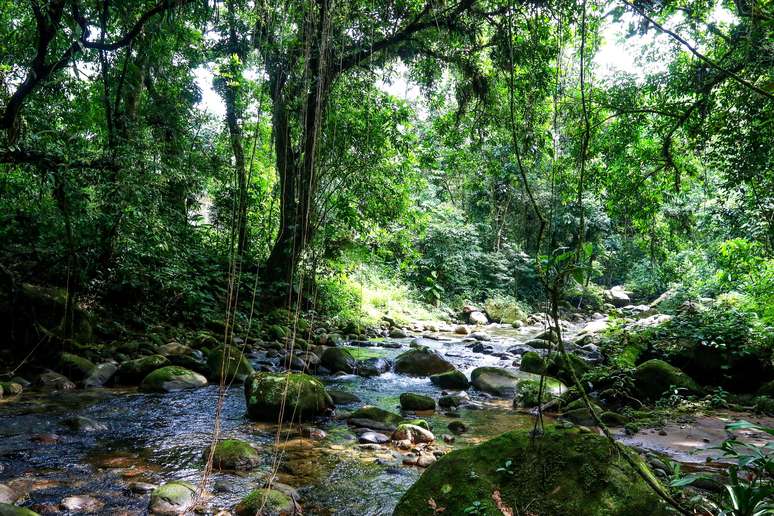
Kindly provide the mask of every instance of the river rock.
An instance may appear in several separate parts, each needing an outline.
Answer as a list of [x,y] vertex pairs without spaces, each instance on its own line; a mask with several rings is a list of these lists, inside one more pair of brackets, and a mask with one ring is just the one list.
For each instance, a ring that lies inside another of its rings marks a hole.
[[142,494],[149,493],[156,489],[157,485],[145,482],[130,482],[127,487],[131,493]]
[[13,381],[8,382],[0,382],[0,393],[2,393],[2,396],[14,396],[22,393],[24,389],[24,385]]
[[[635,475],[626,460],[604,436],[572,430],[551,430],[538,437],[531,436],[529,431],[521,430],[506,433],[478,445],[453,451],[443,456],[416,481],[403,496],[394,511],[394,516],[431,516],[435,510],[427,502],[432,497],[435,507],[444,507],[444,514],[461,515],[476,502],[480,514],[504,514],[498,507],[529,508],[529,513],[549,516],[633,515],[665,516],[670,513],[666,506],[642,479]],[[634,452],[629,452],[636,463],[642,466],[642,461]],[[510,474],[504,474],[502,470],[507,460],[511,461],[507,468]]]
[[154,371],[147,375],[142,381],[140,385],[141,390],[147,392],[169,392],[191,388],[196,388],[201,387],[207,384],[207,380],[203,375],[179,366],[165,366]]
[[71,353],[64,352],[60,354],[59,363],[59,370],[69,377],[79,381],[83,379],[91,373],[95,366],[94,363],[87,359]]
[[483,312],[477,311],[473,311],[468,314],[468,320],[470,324],[479,325],[485,325],[489,322],[486,316]]
[[516,394],[519,377],[515,372],[504,369],[493,367],[480,367],[473,370],[471,377],[471,384],[480,391],[499,396],[512,396]]
[[357,366],[357,361],[349,351],[345,349],[336,347],[330,347],[325,349],[320,357],[321,364],[332,372],[336,372],[340,371],[346,373],[354,373]]
[[11,504],[15,503],[19,499],[19,495],[12,489],[8,486],[4,484],[0,484],[0,503]]
[[374,357],[359,361],[357,363],[356,371],[359,376],[368,377],[374,377],[386,373],[390,368],[390,364],[386,359],[379,357]]
[[552,347],[550,341],[545,339],[541,339],[530,339],[523,344],[530,347],[534,349],[549,349]]
[[392,338],[406,338],[409,336],[408,335],[404,329],[400,328],[393,328],[389,333],[389,337]]
[[51,371],[46,371],[37,377],[37,385],[46,390],[59,391],[75,389],[76,385],[66,377],[64,375]]
[[407,351],[398,356],[395,360],[394,368],[395,372],[413,376],[423,377],[454,370],[454,366],[438,353],[427,348],[415,348]]
[[103,423],[87,417],[78,415],[63,420],[63,424],[72,431],[79,432],[102,432],[108,430],[107,425]]
[[234,507],[234,511],[237,516],[254,516],[258,514],[265,516],[272,516],[276,515],[285,516],[291,516],[296,514],[300,514],[300,509],[293,498],[282,492],[276,489],[261,488],[252,491]]
[[614,306],[618,308],[626,306],[631,304],[631,299],[629,295],[625,290],[623,286],[615,286],[610,289],[603,292],[603,294],[605,301],[610,303]]
[[139,383],[149,374],[155,370],[170,364],[169,359],[160,355],[149,355],[140,358],[123,362],[119,367],[115,375],[116,383],[123,385],[130,385]]
[[520,364],[520,370],[525,372],[537,374],[544,374],[546,366],[545,361],[536,351],[523,353]]
[[432,454],[425,454],[420,455],[417,460],[416,465],[423,468],[426,468],[437,461],[437,458]]
[[480,331],[472,332],[469,336],[479,341],[492,341],[491,336],[485,333]]
[[387,435],[377,432],[372,431],[368,431],[363,433],[358,436],[358,442],[362,444],[382,444],[387,443],[390,439]]
[[414,393],[404,393],[400,395],[400,404],[402,409],[408,411],[426,411],[435,410],[436,404],[434,399],[430,397]]
[[105,506],[104,502],[94,497],[87,495],[76,495],[64,498],[60,503],[60,507],[62,510],[80,514],[86,514],[98,512]]
[[188,482],[182,481],[173,481],[164,484],[155,489],[151,495],[149,505],[149,513],[162,516],[171,516],[184,514],[193,508],[196,494],[196,487]]
[[360,402],[361,400],[358,396],[350,392],[337,389],[328,388],[330,389],[325,389],[333,401],[337,405],[342,405]]
[[84,387],[89,388],[95,388],[103,386],[110,381],[117,371],[118,367],[116,363],[112,362],[106,362],[96,365],[94,368],[86,377],[83,382]]
[[430,443],[434,441],[435,439],[434,435],[429,430],[413,424],[403,423],[396,428],[391,437],[391,440],[396,441],[409,441],[413,444]]
[[[328,414],[334,407],[334,403],[322,384],[318,379],[303,373],[280,373],[258,372],[250,376],[245,382],[245,392],[248,416],[252,419],[262,421],[276,422],[281,412],[283,419],[287,421],[305,420]],[[284,411],[282,411],[283,397],[285,398]]]
[[442,373],[431,375],[430,379],[433,384],[443,389],[466,390],[469,386],[469,382],[464,373],[456,369],[455,369]]
[[404,419],[399,415],[374,406],[367,406],[358,409],[349,416],[348,423],[353,426],[388,431],[393,431]]
[[461,421],[451,421],[446,427],[453,433],[459,435],[467,431],[467,426]]
[[466,392],[462,391],[456,393],[451,393],[447,395],[440,397],[438,401],[438,405],[443,408],[454,408],[459,406],[463,403],[470,399]]
[[222,371],[227,383],[234,381],[241,383],[249,376],[255,372],[251,364],[239,348],[229,345],[224,346],[220,345],[209,353],[207,359],[207,367],[209,378],[213,380],[220,380]]
[[[221,439],[215,446],[213,457],[213,467],[218,470],[245,471],[255,469],[260,463],[260,456],[258,451],[252,443],[237,439]],[[212,451],[212,445],[204,450],[202,458],[206,461]]]
[[644,399],[654,401],[658,400],[671,386],[684,389],[691,394],[697,394],[701,392],[701,389],[695,381],[679,369],[662,360],[656,359],[651,359],[637,366],[634,375],[634,387],[638,394]]
[[468,335],[469,331],[467,327],[463,325],[459,325],[455,327],[454,332],[455,334],[462,335]]

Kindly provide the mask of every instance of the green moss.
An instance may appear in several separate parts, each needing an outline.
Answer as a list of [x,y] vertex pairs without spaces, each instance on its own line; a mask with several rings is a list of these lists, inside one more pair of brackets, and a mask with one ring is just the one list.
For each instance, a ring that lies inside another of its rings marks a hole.
[[[254,372],[253,367],[241,351],[237,348],[233,346],[220,346],[208,354],[208,369],[211,380],[220,379],[222,370],[227,382],[233,379],[239,382],[243,382],[246,378]],[[224,353],[226,359],[224,368]]]
[[432,383],[443,389],[453,389],[464,390],[469,387],[469,382],[465,374],[455,368],[454,370],[429,376]]
[[569,353],[564,354],[556,353],[547,361],[546,368],[546,374],[555,377],[567,385],[572,385],[574,384],[570,370],[567,365],[568,360],[570,365],[579,379],[587,372],[591,369],[590,364],[576,355]]
[[288,329],[284,326],[277,324],[273,324],[268,327],[266,331],[269,338],[275,340],[282,340],[286,338],[288,334]]
[[256,514],[275,514],[279,513],[290,514],[294,514],[294,503],[291,498],[278,490],[261,488],[253,490],[244,498],[239,503],[234,509],[237,516],[252,516]]
[[366,419],[383,423],[393,426],[399,425],[404,419],[399,415],[380,408],[379,407],[366,405],[366,406],[360,408],[350,415],[350,419]]
[[116,374],[117,381],[122,384],[134,384],[138,383],[150,373],[155,370],[165,366],[169,364],[169,359],[160,355],[151,355],[132,360],[130,360],[122,363]]
[[[434,508],[428,503],[432,499],[436,508],[444,507],[444,514],[464,514],[467,508],[478,502],[481,514],[501,514],[493,499],[493,492],[499,491],[503,504],[511,508],[515,514],[598,516],[638,516],[644,514],[659,516],[668,514],[667,510],[606,439],[595,434],[549,428],[546,434],[533,441],[527,431],[513,431],[474,447],[458,450],[444,456],[429,468],[401,499],[394,512],[395,516],[434,515]],[[641,465],[639,457],[631,455]]]
[[[259,464],[260,460],[259,452],[255,449],[251,443],[237,439],[222,439],[216,444],[213,456],[213,465],[216,469],[225,470],[248,470],[253,468]],[[207,448],[204,452],[204,460],[207,460],[211,448]]]
[[87,359],[71,353],[63,352],[60,356],[60,368],[64,374],[77,379],[81,379],[87,376],[94,369],[95,365],[94,363]]
[[383,348],[359,347],[348,347],[340,348],[346,350],[355,360],[365,360],[371,358],[384,358],[389,355],[389,351]]
[[206,384],[207,382],[205,378],[197,373],[180,366],[165,366],[154,371],[147,375],[142,381],[140,385],[141,390],[149,392],[165,392],[182,389],[198,387]]
[[410,424],[416,426],[417,426],[426,430],[431,431],[431,428],[429,424],[426,420],[422,419],[412,419],[410,420],[405,420],[400,423],[403,424]]
[[634,374],[635,388],[639,395],[644,399],[654,401],[659,399],[663,393],[672,387],[681,388],[686,390],[690,393],[695,394],[700,393],[701,389],[695,381],[679,369],[659,359],[653,359],[640,364],[636,369]]
[[179,510],[184,511],[189,508],[193,502],[196,492],[196,487],[190,483],[183,481],[170,481],[156,488],[151,494],[150,503],[150,508],[158,507],[171,506]]
[[436,405],[435,400],[430,397],[414,393],[404,393],[400,395],[400,405],[403,410],[414,411],[423,411],[434,410]]
[[544,360],[537,352],[531,351],[523,354],[520,365],[520,370],[526,372],[538,374],[541,374],[545,372],[546,365]]
[[[252,375],[245,382],[245,393],[249,418],[261,421],[276,421],[281,412],[284,420],[303,420],[323,415],[335,405],[320,381],[313,377],[302,373],[277,373],[259,372]],[[283,398],[285,401],[283,411]]]

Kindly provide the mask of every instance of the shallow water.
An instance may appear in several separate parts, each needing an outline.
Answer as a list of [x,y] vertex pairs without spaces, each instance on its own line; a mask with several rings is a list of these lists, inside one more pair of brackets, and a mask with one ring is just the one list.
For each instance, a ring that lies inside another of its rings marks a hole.
[[[132,389],[81,390],[48,395],[25,392],[14,401],[0,403],[0,481],[29,494],[25,504],[42,513],[63,513],[57,506],[66,495],[92,495],[104,503],[101,514],[142,514],[147,508],[149,494],[133,494],[128,487],[131,482],[158,483],[178,479],[199,483],[203,467],[202,452],[211,442],[218,387],[210,387],[164,394],[144,394]],[[343,421],[334,418],[316,423],[329,435],[319,442],[300,437],[298,426],[282,434],[280,447],[275,446],[276,426],[251,422],[245,418],[245,402],[242,387],[233,387],[227,391],[222,413],[222,436],[245,439],[258,445],[263,452],[263,467],[248,474],[212,472],[207,487],[206,513],[233,506],[252,489],[259,486],[280,454],[276,478],[298,489],[301,496],[300,502],[306,514],[375,515],[390,514],[403,492],[417,479],[422,470],[402,465],[402,454],[385,446],[379,450],[363,450]],[[363,402],[337,408],[339,414],[366,403],[397,411],[399,394],[409,391],[438,397],[442,392],[427,379],[388,373],[370,379],[352,375],[322,378],[327,385],[357,393]],[[531,427],[533,420],[529,415],[512,410],[511,401],[490,399],[471,391],[471,398],[481,403],[479,409],[459,409],[459,418],[470,428],[449,447],[439,443],[438,448],[466,446],[508,430]],[[485,364],[516,369],[509,360],[470,351],[460,337],[447,334],[440,340],[420,338],[419,343],[438,350],[465,373]],[[542,329],[534,327],[528,330],[498,329],[490,344],[497,353],[516,343],[525,341]],[[64,421],[76,415],[88,417],[108,427],[91,432],[67,430]],[[430,423],[439,441],[452,418],[439,413],[422,417]],[[401,339],[402,349],[367,347],[366,351],[391,359],[407,349],[412,339]]]

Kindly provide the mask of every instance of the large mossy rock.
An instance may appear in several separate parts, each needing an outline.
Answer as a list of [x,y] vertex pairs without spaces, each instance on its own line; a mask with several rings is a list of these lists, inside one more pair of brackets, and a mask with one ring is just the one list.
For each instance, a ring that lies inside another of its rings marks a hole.
[[151,495],[149,505],[149,513],[155,515],[170,516],[184,514],[192,509],[196,495],[196,487],[188,482],[180,481],[171,481],[156,488]]
[[143,379],[140,385],[141,390],[147,392],[169,392],[186,389],[201,387],[207,384],[206,378],[198,373],[179,366],[165,366],[150,373]]
[[485,311],[489,318],[494,321],[500,323],[511,324],[527,320],[527,315],[516,303],[506,299],[498,299],[490,298],[485,301],[484,306]]
[[435,410],[436,404],[434,399],[428,396],[408,392],[400,395],[400,401],[401,409],[408,411],[426,411]]
[[[527,431],[512,431],[476,446],[454,451],[444,456],[429,468],[401,499],[394,512],[395,516],[434,516],[436,508],[444,508],[443,514],[463,514],[478,501],[479,514],[496,515],[505,513],[496,504],[510,508],[513,514],[538,514],[542,516],[663,516],[670,514],[659,499],[605,438],[595,434],[549,428],[547,432],[533,441]],[[629,451],[636,462],[642,466],[640,458]]]
[[140,358],[123,362],[119,367],[115,377],[116,383],[124,385],[130,385],[137,384],[143,380],[146,376],[155,370],[170,364],[169,359],[160,355],[149,355]]
[[260,454],[253,444],[239,439],[223,439],[218,441],[213,452],[211,447],[206,448],[203,453],[203,458],[206,462],[211,452],[213,457],[213,467],[218,470],[245,471],[253,469],[260,464]]
[[466,390],[469,386],[469,381],[464,373],[456,369],[442,373],[429,376],[431,381],[435,385],[443,389]]
[[320,357],[321,364],[332,372],[336,372],[353,373],[356,369],[358,363],[350,351],[342,348],[334,347],[329,347],[324,350]]
[[83,357],[68,352],[64,352],[60,354],[59,363],[59,370],[68,377],[77,381],[83,380],[85,378],[93,371],[96,366],[93,362]]
[[395,372],[412,376],[424,377],[442,373],[454,370],[454,366],[438,353],[427,348],[415,348],[407,351],[398,356],[395,360],[394,369]]
[[221,345],[209,353],[207,363],[208,374],[211,380],[220,380],[222,371],[226,382],[236,381],[241,383],[254,372],[252,365],[238,347],[227,345],[225,346]]
[[499,396],[511,396],[515,395],[518,389],[518,383],[521,378],[518,374],[502,368],[492,367],[480,367],[473,370],[471,374],[471,384],[480,391]]
[[278,490],[274,489],[261,488],[252,491],[235,506],[234,513],[238,516],[254,516],[257,514],[264,516],[291,516],[298,513],[295,501],[288,495]]
[[523,354],[521,359],[520,366],[520,371],[537,374],[544,374],[546,367],[545,360],[536,352],[530,351]]
[[691,394],[697,394],[701,392],[701,389],[697,383],[685,373],[679,369],[662,360],[656,359],[651,359],[639,365],[636,369],[634,375],[635,389],[639,396],[647,400],[653,401],[657,400],[671,387],[684,389]]
[[392,431],[404,420],[401,416],[378,407],[366,405],[353,412],[348,418],[348,422],[354,426],[370,428],[377,430]]
[[[318,379],[303,373],[280,373],[258,372],[250,376],[245,382],[245,392],[248,415],[251,419],[261,421],[276,422],[282,412],[283,420],[288,421],[306,420],[325,415],[334,408],[334,403],[322,384]],[[283,412],[283,397],[285,400]]]

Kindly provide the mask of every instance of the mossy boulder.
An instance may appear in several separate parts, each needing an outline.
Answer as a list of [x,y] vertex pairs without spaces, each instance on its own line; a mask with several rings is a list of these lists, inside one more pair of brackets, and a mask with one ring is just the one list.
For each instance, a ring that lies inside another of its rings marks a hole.
[[419,394],[413,393],[404,393],[400,395],[400,405],[403,410],[412,411],[426,411],[435,410],[436,404],[433,398]]
[[424,377],[451,371],[455,369],[453,365],[444,358],[438,352],[425,348],[415,348],[407,351],[398,356],[395,360],[394,367],[395,372],[412,376]]
[[545,373],[546,366],[545,361],[537,352],[531,351],[523,353],[520,364],[520,370],[526,372],[537,374],[541,374]]
[[569,353],[564,354],[556,353],[547,361],[545,373],[548,375],[558,379],[566,385],[574,385],[571,372],[569,368],[571,366],[579,379],[587,372],[591,369],[591,365],[586,361],[576,355]]
[[[562,411],[561,417],[566,420],[579,425],[588,426],[595,426],[596,422],[582,399],[577,399],[567,405]],[[603,410],[599,405],[592,401],[591,406],[598,416],[602,414]]]
[[508,324],[525,321],[528,315],[512,300],[506,299],[500,299],[490,298],[485,301],[484,308],[487,315],[492,321]]
[[433,384],[443,389],[467,390],[469,386],[469,381],[464,373],[456,369],[442,373],[431,375],[430,379]]
[[[556,430],[549,427],[544,435],[532,440],[527,430],[509,432],[479,445],[454,451],[445,455],[427,469],[417,482],[402,497],[394,512],[394,516],[432,516],[438,508],[444,508],[443,514],[467,514],[470,507],[478,507],[478,514],[497,515],[505,512],[497,507],[509,507],[513,514],[539,514],[543,516],[665,516],[670,513],[645,482],[638,477],[625,460],[603,436],[571,430]],[[639,466],[644,467],[642,460],[632,452],[627,450]]]
[[239,348],[229,345],[220,345],[209,353],[207,361],[207,368],[210,379],[215,380],[219,380],[223,371],[226,382],[235,381],[242,383],[249,376],[254,373],[253,367]]
[[264,516],[274,516],[276,515],[289,516],[297,513],[295,501],[288,495],[278,490],[273,489],[261,488],[252,491],[235,506],[234,511],[237,516],[253,516],[257,514]]
[[288,334],[288,330],[287,327],[277,324],[273,324],[267,327],[266,332],[268,337],[273,340],[282,340],[286,338]]
[[[220,470],[245,471],[253,469],[260,464],[260,454],[253,444],[239,439],[222,439],[217,442],[213,454],[213,468]],[[211,445],[203,451],[203,459],[206,461],[212,451]]]
[[149,374],[153,371],[162,367],[169,365],[169,359],[161,355],[149,355],[140,358],[123,362],[116,373],[115,377],[116,383],[124,385],[136,384],[140,382]]
[[320,357],[321,364],[332,372],[336,372],[353,373],[356,369],[357,365],[357,361],[349,350],[337,347],[329,347],[324,350]]
[[17,506],[12,504],[4,503],[0,503],[0,516],[39,516],[38,513],[26,508]]
[[326,391],[336,405],[343,405],[360,402],[362,399],[355,394],[350,392],[338,389],[326,389]]
[[0,393],[5,396],[12,396],[20,394],[23,392],[24,388],[21,384],[14,382],[0,382]]
[[471,374],[471,384],[480,391],[499,396],[513,396],[517,392],[518,386],[518,382],[521,377],[517,374],[511,371],[502,368],[492,367],[480,367],[473,370]]
[[691,394],[697,394],[701,392],[701,389],[697,383],[681,370],[662,360],[658,359],[651,359],[639,365],[636,369],[634,375],[634,386],[636,391],[641,398],[650,401],[658,400],[664,393],[672,387],[684,389]]
[[[325,415],[334,408],[334,403],[322,384],[318,379],[303,373],[280,373],[258,372],[250,376],[245,382],[245,392],[248,416],[254,420],[276,422],[282,412],[282,420],[289,421],[306,420],[316,417]],[[283,397],[285,400],[283,412]]]
[[353,412],[348,418],[348,422],[354,426],[371,428],[377,430],[387,430],[392,431],[404,420],[401,416],[378,407],[366,405]]
[[173,481],[164,484],[156,488],[151,495],[149,505],[149,513],[157,515],[170,516],[183,514],[188,512],[193,506],[196,495],[196,487],[188,482],[180,481]]
[[59,370],[67,376],[77,381],[82,380],[90,374],[96,366],[93,362],[83,357],[68,352],[64,352],[60,354],[59,363]]
[[169,392],[186,389],[201,387],[207,384],[207,380],[203,375],[179,366],[165,366],[154,371],[147,375],[142,381],[140,385],[141,390],[147,392]]

